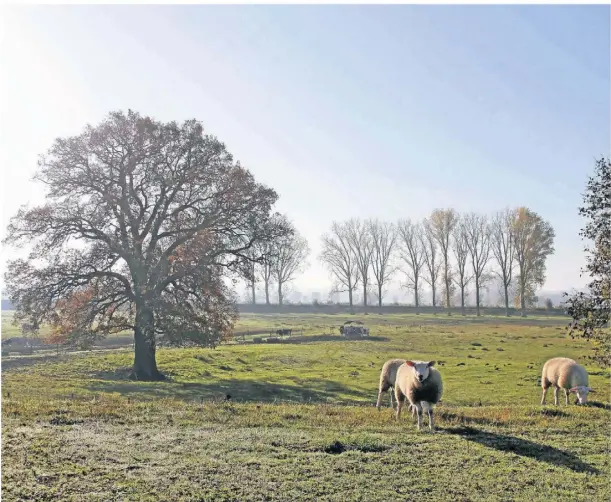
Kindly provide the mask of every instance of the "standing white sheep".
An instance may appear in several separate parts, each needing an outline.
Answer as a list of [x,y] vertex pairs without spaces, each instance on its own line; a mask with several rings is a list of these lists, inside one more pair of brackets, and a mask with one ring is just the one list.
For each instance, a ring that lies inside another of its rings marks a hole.
[[[378,395],[376,407],[380,410],[383,393],[389,391],[390,389],[394,390],[395,382],[398,368],[407,361],[404,359],[392,359],[385,362],[380,375]],[[394,410],[392,391],[389,392],[390,400],[390,405]]]
[[417,426],[420,431],[422,424],[422,412],[424,407],[428,413],[430,431],[434,431],[433,405],[439,402],[442,396],[443,388],[441,376],[439,372],[431,366],[435,365],[435,361],[408,361],[398,368],[394,390],[397,403],[396,419],[399,419],[403,402],[407,399],[411,405],[413,414],[417,412]]
[[541,378],[542,394],[541,406],[545,404],[546,396],[548,390],[550,386],[554,386],[554,404],[559,405],[558,392],[560,388],[564,389],[566,398],[566,404],[569,405],[569,395],[572,391],[577,395],[577,399],[574,404],[585,404],[587,401],[587,396],[589,392],[595,392],[588,385],[588,374],[584,367],[580,365],[573,359],[561,357],[549,359],[544,365]]

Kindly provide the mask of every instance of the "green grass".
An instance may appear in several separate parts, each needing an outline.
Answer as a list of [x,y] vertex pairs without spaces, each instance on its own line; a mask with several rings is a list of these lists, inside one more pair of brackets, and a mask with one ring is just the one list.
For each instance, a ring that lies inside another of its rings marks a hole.
[[[321,343],[313,335],[330,332],[345,320],[340,316],[288,315],[280,316],[243,316],[239,328],[252,331],[276,327],[302,327],[307,338],[300,343],[224,345],[216,349],[159,349],[158,367],[170,378],[168,382],[148,383],[125,380],[133,357],[129,349],[55,356],[3,359],[2,388],[2,478],[3,500],[287,500],[569,500],[606,501],[611,497],[609,443],[609,372],[589,366],[591,386],[598,390],[590,407],[540,405],[539,377],[542,364],[548,358],[561,355],[587,362],[588,346],[568,339],[561,323],[551,321],[530,326],[523,320],[488,319],[485,323],[467,319],[400,315],[366,317],[375,340],[345,340],[336,335]],[[443,403],[437,407],[438,433],[418,432],[408,414],[395,423],[386,396],[382,412],[374,410],[379,372],[384,360],[394,357],[436,359],[444,380]]]

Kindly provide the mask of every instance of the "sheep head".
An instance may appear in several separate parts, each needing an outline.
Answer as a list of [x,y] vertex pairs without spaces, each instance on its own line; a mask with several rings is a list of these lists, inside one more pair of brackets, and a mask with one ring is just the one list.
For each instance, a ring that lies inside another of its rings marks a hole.
[[589,392],[594,392],[594,390],[586,386],[578,386],[570,389],[569,392],[576,394],[577,398],[574,404],[585,404],[587,401],[587,396]]
[[412,368],[415,374],[416,379],[420,382],[422,382],[428,378],[430,372],[429,369],[431,367],[435,364],[435,361],[406,361],[406,364]]

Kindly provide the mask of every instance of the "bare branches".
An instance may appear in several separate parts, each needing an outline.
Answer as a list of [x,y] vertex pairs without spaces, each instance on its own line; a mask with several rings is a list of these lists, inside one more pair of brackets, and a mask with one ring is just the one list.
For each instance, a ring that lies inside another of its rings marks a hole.
[[338,288],[344,288],[348,292],[350,307],[353,308],[353,293],[361,279],[359,265],[349,241],[347,223],[342,223],[332,222],[331,233],[323,235],[322,240],[322,250],[319,256],[319,260],[326,265],[329,271],[338,283]]
[[397,238],[397,232],[395,227],[392,223],[382,222],[376,219],[367,222],[369,232],[371,240],[372,250],[371,263],[373,274],[377,289],[377,295],[379,307],[381,308],[384,293],[383,288],[390,281],[395,269],[392,265],[391,261]]
[[453,236],[453,254],[456,262],[457,272],[454,279],[460,290],[461,296],[461,306],[462,314],[465,315],[465,298],[466,288],[473,278],[467,269],[467,263],[469,256],[469,235],[467,229],[467,225],[464,217],[460,216],[452,232]]
[[498,268],[493,271],[502,281],[506,312],[509,317],[509,289],[512,282],[515,265],[513,228],[517,212],[507,209],[495,215],[491,223],[491,235],[490,240],[492,253],[496,261]]
[[423,229],[421,225],[408,219],[398,221],[397,227],[399,248],[401,260],[405,263],[406,267],[404,271],[407,277],[407,288],[414,290],[415,307],[419,308],[419,293],[421,288],[420,282],[425,264],[425,253],[423,241]]
[[363,290],[363,304],[366,310],[367,304],[367,299],[369,279],[369,271],[371,267],[371,263],[373,254],[373,246],[371,237],[367,223],[354,218],[345,223],[346,235],[346,240],[356,263],[359,273]]
[[486,278],[485,273],[485,269],[490,258],[490,230],[487,217],[483,215],[479,215],[475,213],[471,213],[466,215],[464,220],[466,236],[466,241],[469,252],[475,282],[476,304],[477,315],[480,316],[480,294],[482,285]]
[[275,280],[278,286],[278,301],[281,306],[283,303],[283,286],[294,279],[296,274],[302,270],[306,265],[306,261],[310,251],[307,240],[302,237],[294,230],[291,234],[274,242],[275,252],[271,263],[272,276]]
[[[443,263],[445,302],[447,308],[451,307],[452,274],[450,264],[450,251],[452,234],[458,219],[457,212],[453,209],[435,209],[432,213],[428,221],[430,226],[430,231],[433,237],[438,244],[441,252],[441,259]],[[448,309],[448,315],[451,313]]]
[[441,267],[441,263],[437,246],[437,242],[431,224],[426,218],[423,222],[423,231],[421,234],[421,239],[424,256],[424,261],[428,275],[423,276],[424,280],[431,286],[432,294],[432,303],[434,308],[436,305],[436,297],[437,285]]

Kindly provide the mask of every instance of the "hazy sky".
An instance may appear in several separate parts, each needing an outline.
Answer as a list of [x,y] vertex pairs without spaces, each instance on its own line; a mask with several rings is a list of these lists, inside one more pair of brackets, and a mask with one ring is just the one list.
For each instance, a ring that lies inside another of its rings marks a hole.
[[98,122],[111,110],[131,108],[163,120],[198,118],[261,181],[274,186],[281,196],[277,209],[287,213],[310,242],[312,265],[296,284],[297,288],[326,292],[330,284],[327,272],[318,264],[319,238],[334,219],[370,216],[393,220],[403,217],[421,218],[437,207],[454,207],[460,211],[492,212],[505,206],[527,205],[550,221],[557,232],[556,253],[548,262],[547,291],[581,286],[582,246],[578,233],[582,223],[576,209],[596,158],[610,153],[610,11],[608,6],[144,6],[37,7],[2,9],[0,77],[0,163],[2,170],[2,232],[20,204],[40,202],[41,190],[29,182],[39,154],[48,148],[55,137],[79,133],[85,124]]

